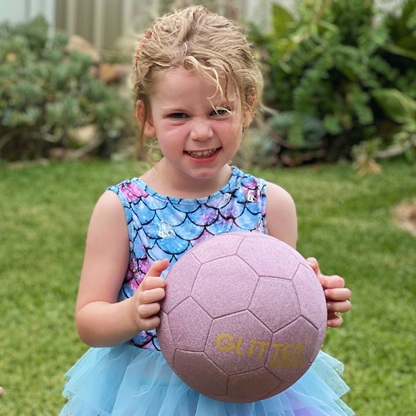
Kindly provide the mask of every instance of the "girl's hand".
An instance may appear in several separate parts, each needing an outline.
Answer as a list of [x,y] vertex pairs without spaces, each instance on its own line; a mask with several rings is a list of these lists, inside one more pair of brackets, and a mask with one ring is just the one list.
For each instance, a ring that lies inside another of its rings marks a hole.
[[343,322],[342,317],[336,313],[344,313],[349,311],[352,305],[350,301],[351,293],[349,289],[344,287],[345,283],[343,278],[335,275],[331,276],[325,276],[320,271],[318,261],[314,258],[308,258],[307,261],[315,272],[319,279],[324,290],[327,303],[328,313],[328,319],[327,326],[334,328],[341,326]]
[[148,272],[134,294],[135,318],[138,327],[142,330],[151,330],[159,326],[160,322],[159,316],[157,315],[160,310],[160,302],[165,296],[165,289],[166,283],[164,279],[160,277],[162,272],[169,266],[169,261],[166,259],[161,261],[155,261],[151,266]]

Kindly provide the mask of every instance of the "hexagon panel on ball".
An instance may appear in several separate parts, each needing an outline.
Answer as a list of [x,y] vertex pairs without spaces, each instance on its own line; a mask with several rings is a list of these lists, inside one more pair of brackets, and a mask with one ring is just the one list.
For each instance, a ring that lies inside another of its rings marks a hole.
[[300,304],[301,314],[303,316],[313,324],[316,328],[320,328],[327,320],[327,307],[324,292],[321,284],[315,272],[311,268],[301,264],[298,269],[293,279],[293,280]]
[[266,366],[270,372],[283,381],[282,386],[286,389],[300,378],[307,370],[319,352],[321,345],[317,343],[319,332],[308,320],[301,316],[297,320],[273,334],[271,347],[266,362]]
[[[245,237],[236,254],[251,266],[259,276],[277,277],[291,280],[299,265],[299,262],[292,252],[294,250],[289,246],[273,237],[264,235],[264,238],[258,238],[254,236],[249,236]],[[279,261],[276,259],[284,259],[284,261]],[[252,250],[254,245],[257,250]]]
[[254,294],[253,298],[248,309],[274,333],[296,319],[300,316],[300,310],[298,298],[292,281],[278,278],[261,277]]
[[244,373],[264,367],[272,337],[271,331],[253,315],[247,311],[237,313],[225,316],[213,320],[205,348],[205,352],[210,359],[220,367],[223,371],[229,375]]
[[192,298],[188,298],[174,309],[173,309],[169,315],[169,326],[173,329],[171,333],[172,340],[176,348],[192,351],[203,351],[205,346],[212,319]]
[[[203,242],[203,245],[199,244],[192,248],[192,253],[201,263],[205,263],[218,258],[231,256],[236,254],[237,250],[240,245],[243,238],[242,233],[232,233],[228,234],[221,234],[216,238],[212,238]],[[218,237],[222,239],[223,243],[218,245]]]
[[202,352],[195,352],[176,350],[173,363],[173,367],[176,373],[183,381],[194,389],[205,395],[217,395],[222,396],[226,394],[228,379],[228,375],[226,374],[217,366]]
[[[166,294],[164,299],[161,304],[161,308],[164,312],[168,313],[184,300],[190,296],[193,284],[201,265],[198,260],[193,257],[191,253],[187,252],[181,259],[181,261],[176,262],[166,277],[166,289],[165,287]],[[174,284],[170,284],[173,280]]]
[[211,317],[215,318],[247,309],[258,281],[258,277],[254,271],[243,261],[238,256],[230,256],[232,257],[221,258],[211,261],[202,265],[197,276],[192,290],[191,295]]
[[162,311],[160,313],[160,324],[157,330],[157,334],[158,340],[164,356],[169,365],[172,365],[175,349],[174,343],[172,339],[169,323],[169,316]]
[[252,371],[248,373],[234,375],[230,376],[227,391],[227,395],[233,398],[250,402],[256,401],[263,396],[278,388],[283,382],[277,378],[264,368],[260,368],[260,369]]

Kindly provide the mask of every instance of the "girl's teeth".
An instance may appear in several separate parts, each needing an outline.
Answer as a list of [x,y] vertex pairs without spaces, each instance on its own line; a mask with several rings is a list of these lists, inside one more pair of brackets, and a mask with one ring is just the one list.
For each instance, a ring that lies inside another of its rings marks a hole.
[[199,152],[187,152],[193,157],[198,157],[202,158],[205,157],[209,157],[213,155],[215,153],[216,149],[213,149],[211,150]]

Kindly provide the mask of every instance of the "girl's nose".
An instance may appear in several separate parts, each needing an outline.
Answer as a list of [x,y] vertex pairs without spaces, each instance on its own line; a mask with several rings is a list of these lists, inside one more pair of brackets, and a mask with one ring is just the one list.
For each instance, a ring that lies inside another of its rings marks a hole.
[[196,140],[203,141],[208,139],[212,137],[213,136],[213,132],[209,120],[194,120],[192,123],[191,129],[190,136],[192,140]]

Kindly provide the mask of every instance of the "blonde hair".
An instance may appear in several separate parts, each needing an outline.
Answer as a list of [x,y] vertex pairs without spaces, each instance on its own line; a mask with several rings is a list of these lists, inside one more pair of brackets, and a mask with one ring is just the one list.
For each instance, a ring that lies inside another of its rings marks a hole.
[[[134,86],[136,102],[142,100],[144,107],[144,115],[143,126],[150,113],[150,97],[157,81],[156,76],[164,71],[181,67],[187,70],[195,70],[203,76],[213,81],[222,95],[226,94],[229,87],[235,90],[240,99],[242,114],[249,110],[253,115],[260,102],[263,88],[263,78],[240,26],[224,17],[211,12],[202,6],[194,6],[166,15],[159,19],[141,39],[137,46],[134,59]],[[220,78],[225,79],[225,91],[221,89]],[[143,132],[140,137],[141,146],[143,141]]]

